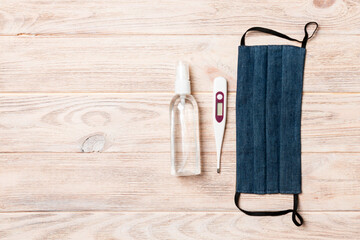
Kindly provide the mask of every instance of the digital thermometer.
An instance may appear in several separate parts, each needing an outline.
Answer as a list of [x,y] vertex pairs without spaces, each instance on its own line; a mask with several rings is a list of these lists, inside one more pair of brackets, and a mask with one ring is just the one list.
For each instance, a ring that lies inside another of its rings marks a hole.
[[227,95],[227,82],[225,78],[221,77],[217,77],[214,81],[213,98],[214,96],[213,116],[214,130],[216,146],[217,156],[217,173],[220,173],[220,164],[221,152],[226,121]]

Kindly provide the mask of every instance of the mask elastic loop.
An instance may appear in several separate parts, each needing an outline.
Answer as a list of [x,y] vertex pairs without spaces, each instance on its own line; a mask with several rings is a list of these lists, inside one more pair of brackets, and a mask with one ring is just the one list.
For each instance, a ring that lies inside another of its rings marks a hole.
[[[269,34],[282,38],[292,41],[296,41],[297,42],[302,43],[302,48],[306,48],[306,46],[308,39],[312,38],[316,32],[318,28],[318,23],[314,22],[309,22],[305,25],[304,29],[305,35],[302,42],[296,39],[290,37],[286,35],[268,28],[256,27],[249,28],[243,35],[241,39],[240,45],[243,46],[245,46],[245,38],[246,34],[250,31],[257,31]],[[316,26],[315,30],[313,32],[309,38],[309,35],[307,29],[308,26],[312,24],[315,24]]]
[[253,28],[249,28],[243,35],[240,42],[241,46],[245,46],[245,37],[248,32],[252,31],[256,31],[265,33],[269,34],[282,38],[292,41],[296,41],[297,42],[302,43],[302,42],[296,39],[290,37],[286,35],[271,29],[260,27],[251,27]]
[[303,219],[299,213],[297,212],[298,204],[298,194],[294,194],[294,201],[293,210],[292,219],[293,223],[297,226],[301,226],[303,223]]
[[298,227],[302,225],[304,221],[300,214],[297,212],[298,204],[298,194],[294,194],[294,202],[293,209],[282,210],[278,211],[250,211],[242,209],[239,204],[240,196],[240,192],[236,192],[234,198],[234,199],[235,204],[239,210],[246,214],[250,216],[279,216],[287,214],[292,212],[292,220],[294,224]]
[[[302,48],[306,48],[307,41],[314,36],[315,32],[316,33],[319,26],[317,22],[309,22],[305,25],[304,30],[305,34],[302,42]],[[316,26],[315,30],[313,32],[310,36],[310,38],[307,30],[307,29],[309,25],[313,25],[311,24],[315,24]]]

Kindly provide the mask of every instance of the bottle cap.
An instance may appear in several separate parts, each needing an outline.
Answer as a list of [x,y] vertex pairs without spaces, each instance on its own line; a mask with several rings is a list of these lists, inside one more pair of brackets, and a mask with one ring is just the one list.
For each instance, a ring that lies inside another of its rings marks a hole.
[[181,61],[178,64],[177,69],[175,85],[175,93],[178,94],[190,94],[191,92],[189,76],[189,66],[185,63]]

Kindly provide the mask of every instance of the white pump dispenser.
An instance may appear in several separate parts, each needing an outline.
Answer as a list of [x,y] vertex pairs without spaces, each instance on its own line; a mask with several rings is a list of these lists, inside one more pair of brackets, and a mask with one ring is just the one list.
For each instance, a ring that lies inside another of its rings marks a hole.
[[175,85],[175,93],[178,94],[190,94],[191,92],[189,76],[189,66],[183,62],[181,60],[178,64],[177,69]]

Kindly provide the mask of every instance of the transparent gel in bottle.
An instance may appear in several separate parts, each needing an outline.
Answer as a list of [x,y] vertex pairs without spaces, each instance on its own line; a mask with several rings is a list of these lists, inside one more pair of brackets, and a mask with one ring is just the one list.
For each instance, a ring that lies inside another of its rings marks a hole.
[[190,89],[189,70],[188,66],[182,62],[178,63],[175,87],[175,92],[176,94],[171,101],[170,106],[171,136],[171,174],[175,176],[185,176],[198,175],[201,173],[200,152],[199,127],[198,105],[191,93]]

